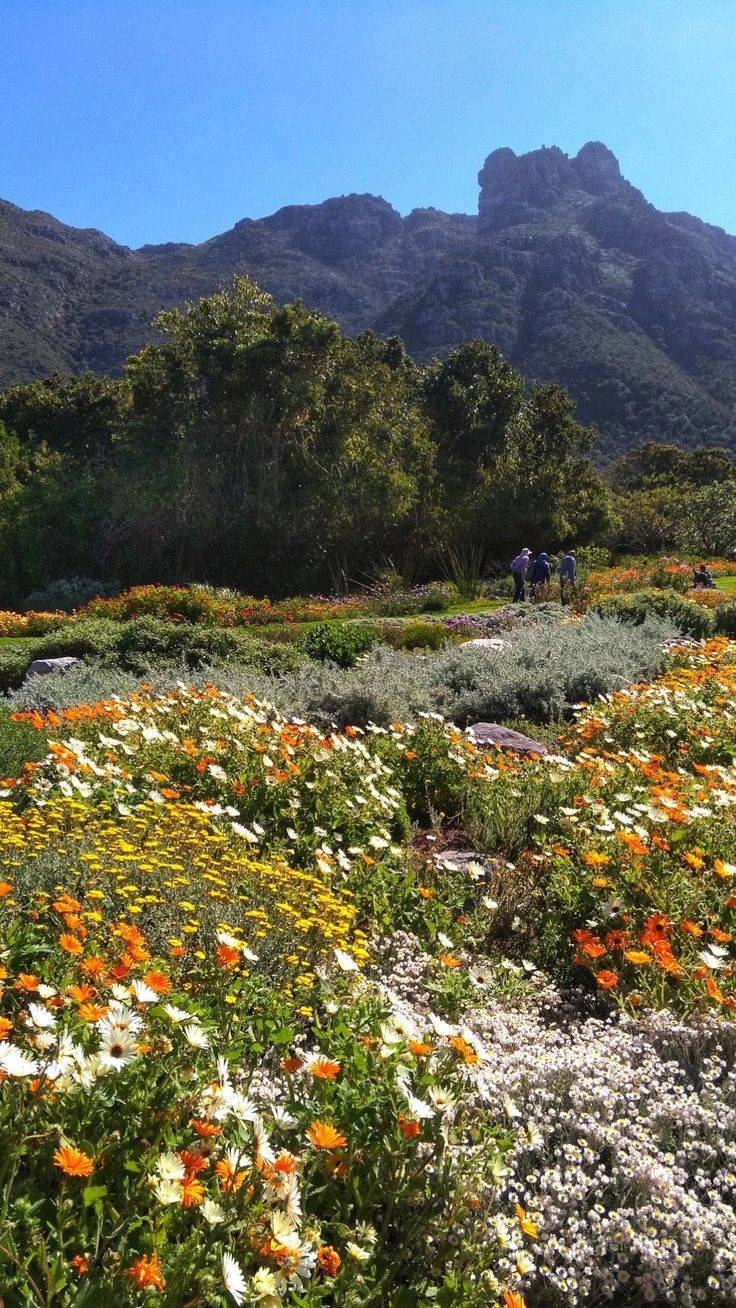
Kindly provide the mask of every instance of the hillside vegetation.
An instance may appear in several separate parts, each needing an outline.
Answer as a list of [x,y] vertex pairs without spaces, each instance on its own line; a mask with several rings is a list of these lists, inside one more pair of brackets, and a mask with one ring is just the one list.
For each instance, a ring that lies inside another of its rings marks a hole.
[[601,142],[588,142],[573,158],[553,146],[519,156],[507,148],[492,151],[480,172],[478,215],[444,213],[426,206],[402,217],[384,198],[368,194],[334,197],[316,205],[293,204],[257,221],[244,218],[230,230],[196,246],[177,241],[132,251],[96,231],[69,228],[49,215],[0,204],[0,384],[30,381],[55,371],[120,375],[126,357],[152,339],[151,323],[158,312],[212,294],[233,275],[248,275],[283,305],[298,296],[311,308],[329,314],[352,336],[369,329],[385,337],[398,333],[418,362],[445,356],[459,343],[475,337],[496,345],[533,382],[557,380],[570,389],[585,423],[596,421],[602,432],[601,453],[610,456],[641,439],[734,444],[734,364],[736,360],[736,238],[688,214],[660,212],[622,176],[616,158]]

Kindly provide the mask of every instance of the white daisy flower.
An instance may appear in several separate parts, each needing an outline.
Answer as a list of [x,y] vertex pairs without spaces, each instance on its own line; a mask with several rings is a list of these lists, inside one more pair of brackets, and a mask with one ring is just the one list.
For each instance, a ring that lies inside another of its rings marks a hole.
[[246,1279],[239,1265],[229,1252],[224,1252],[222,1256],[222,1269],[225,1288],[239,1307],[244,1301],[246,1296]]
[[168,1151],[160,1154],[156,1162],[156,1172],[161,1180],[170,1181],[182,1181],[186,1173],[186,1168],[181,1158],[175,1152]]

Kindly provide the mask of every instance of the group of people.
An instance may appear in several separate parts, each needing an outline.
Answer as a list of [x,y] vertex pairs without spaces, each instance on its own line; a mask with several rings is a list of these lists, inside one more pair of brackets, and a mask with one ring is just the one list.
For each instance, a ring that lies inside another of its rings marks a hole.
[[[552,580],[552,569],[548,553],[543,551],[534,556],[529,548],[524,547],[511,563],[511,571],[515,587],[514,602],[523,602],[527,595],[526,587],[528,582],[532,598],[536,598]],[[577,579],[577,559],[575,549],[570,549],[563,554],[560,561],[559,572],[560,594],[562,604],[570,600],[574,592]]]

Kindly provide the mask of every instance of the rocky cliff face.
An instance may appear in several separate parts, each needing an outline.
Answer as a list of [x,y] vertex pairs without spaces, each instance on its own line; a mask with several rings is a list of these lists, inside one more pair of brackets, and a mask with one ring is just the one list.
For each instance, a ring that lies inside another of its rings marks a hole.
[[599,423],[604,454],[646,437],[674,440],[686,445],[705,440],[736,445],[736,238],[689,215],[659,213],[621,174],[617,160],[603,144],[590,141],[574,158],[551,146],[520,156],[505,148],[491,153],[480,171],[478,216],[449,215],[428,207],[402,218],[383,198],[352,194],[311,206],[289,206],[262,220],[243,219],[232,230],[199,245],[171,244],[130,251],[97,232],[71,229],[45,214],[28,213],[0,201],[0,384],[27,380],[55,369],[118,372],[126,355],[150,337],[150,321],[159,310],[209,293],[234,273],[249,275],[282,302],[298,297],[337,318],[347,330],[400,334],[419,360],[447,352],[456,342],[478,336],[495,343],[531,379],[558,380],[574,393],[582,420]]

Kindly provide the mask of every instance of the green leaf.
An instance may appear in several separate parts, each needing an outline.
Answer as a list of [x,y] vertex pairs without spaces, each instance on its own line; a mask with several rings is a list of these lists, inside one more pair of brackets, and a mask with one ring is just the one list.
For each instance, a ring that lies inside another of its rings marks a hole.
[[95,1204],[107,1194],[107,1187],[104,1185],[90,1185],[85,1188],[83,1192],[83,1202],[85,1206],[91,1206]]

